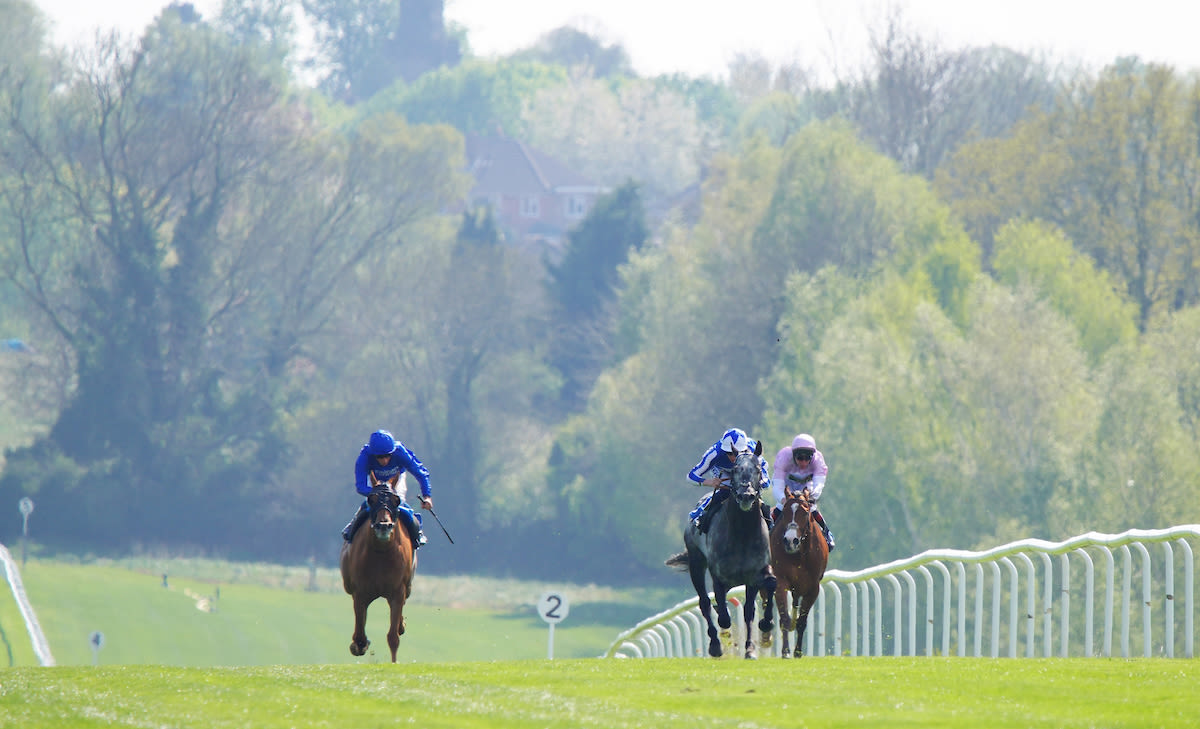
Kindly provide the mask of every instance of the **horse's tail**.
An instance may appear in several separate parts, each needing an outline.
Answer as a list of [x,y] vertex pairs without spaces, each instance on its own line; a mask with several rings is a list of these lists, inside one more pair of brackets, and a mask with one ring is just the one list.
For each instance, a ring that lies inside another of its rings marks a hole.
[[685,551],[674,555],[667,559],[664,564],[669,567],[677,568],[681,571],[687,571],[689,568],[689,562],[688,553]]

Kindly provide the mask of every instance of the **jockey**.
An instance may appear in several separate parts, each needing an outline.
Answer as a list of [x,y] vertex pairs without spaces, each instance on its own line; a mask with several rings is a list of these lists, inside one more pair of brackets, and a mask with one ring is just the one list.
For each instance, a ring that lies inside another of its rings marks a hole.
[[816,447],[814,438],[808,434],[798,434],[790,445],[783,448],[777,453],[774,463],[772,490],[776,505],[772,512],[772,516],[775,521],[780,517],[780,505],[785,501],[785,486],[790,484],[794,490],[801,486],[809,492],[809,498],[813,505],[812,512],[823,532],[830,552],[834,551],[834,538],[817,506],[825,485],[828,469],[822,454]]
[[[743,452],[753,451],[757,443],[750,439],[743,430],[735,428],[726,431],[721,438],[707,450],[700,461],[688,472],[688,478],[695,484],[717,490],[703,496],[689,515],[702,535],[706,533],[713,517],[729,494],[728,489],[715,489],[721,482],[721,478],[732,468],[738,455]],[[764,458],[759,457],[763,484],[769,481],[768,465]],[[764,506],[764,519],[769,517]]]
[[[363,445],[355,464],[355,483],[357,492],[365,497],[371,493],[368,477],[368,473],[373,473],[377,481],[381,482],[401,474],[396,488],[401,500],[399,510],[407,514],[415,549],[425,544],[427,539],[421,530],[421,515],[405,502],[406,492],[405,473],[412,473],[419,483],[421,492],[421,506],[428,511],[433,509],[429,473],[417,457],[388,431],[380,429],[371,434],[368,443]],[[346,542],[350,542],[356,530],[367,517],[369,511],[365,498],[355,515],[341,533]]]

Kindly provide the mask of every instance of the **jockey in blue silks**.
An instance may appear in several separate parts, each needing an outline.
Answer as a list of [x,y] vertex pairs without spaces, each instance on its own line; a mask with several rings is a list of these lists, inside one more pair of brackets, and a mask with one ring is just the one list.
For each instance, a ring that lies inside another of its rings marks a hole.
[[[739,454],[754,449],[756,442],[750,439],[743,430],[735,428],[726,431],[719,440],[707,450],[700,461],[688,472],[688,478],[697,485],[704,486],[715,490],[701,498],[689,515],[703,535],[707,532],[713,516],[730,493],[727,489],[716,489],[727,472],[732,469]],[[768,465],[765,459],[760,456],[758,460],[764,485],[770,482]],[[763,513],[770,525],[769,513],[764,504]]]
[[[389,431],[380,429],[372,433],[367,443],[363,445],[355,464],[355,485],[358,493],[367,497],[371,492],[367,473],[373,473],[377,481],[385,481],[400,474],[412,473],[420,485],[422,509],[433,510],[429,472],[411,450],[395,439]],[[396,486],[401,500],[399,511],[405,516],[413,534],[414,550],[428,542],[421,528],[421,516],[405,501],[406,487],[405,478],[402,474]],[[367,517],[369,510],[365,498],[355,515],[343,530],[342,535],[346,542],[350,542],[356,530]]]

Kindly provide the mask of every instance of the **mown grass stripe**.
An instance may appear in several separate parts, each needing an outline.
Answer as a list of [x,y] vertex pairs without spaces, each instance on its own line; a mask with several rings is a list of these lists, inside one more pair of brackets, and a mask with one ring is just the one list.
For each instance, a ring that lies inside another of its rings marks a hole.
[[763,660],[756,662],[697,659],[611,660],[599,659],[499,661],[419,665],[297,666],[204,669],[143,666],[24,668],[0,670],[0,726],[30,728],[107,726],[196,728],[369,727],[412,724],[424,727],[821,727],[859,726],[977,728],[1185,727],[1194,723],[1200,667],[1194,660],[1138,659],[805,658],[799,661]]

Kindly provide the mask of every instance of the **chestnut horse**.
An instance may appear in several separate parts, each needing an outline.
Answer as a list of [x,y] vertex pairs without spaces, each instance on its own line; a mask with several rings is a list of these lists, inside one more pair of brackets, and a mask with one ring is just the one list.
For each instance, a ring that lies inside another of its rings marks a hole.
[[400,636],[405,632],[403,608],[411,592],[411,585],[416,566],[416,559],[409,530],[397,521],[397,508],[402,501],[395,488],[400,474],[383,482],[377,481],[373,473],[368,473],[372,491],[368,496],[369,522],[363,525],[341,551],[340,564],[345,591],[352,596],[355,616],[355,628],[349,649],[352,655],[362,656],[370,644],[364,631],[368,606],[377,598],[386,598],[390,608],[390,625],[387,637],[392,663],[396,662]]
[[[822,531],[810,512],[815,506],[809,499],[808,489],[794,491],[785,487],[785,496],[780,515],[771,532],[770,544],[773,570],[777,580],[774,596],[779,615],[782,637],[781,658],[791,658],[789,640],[794,621],[796,633],[795,657],[802,657],[802,643],[810,610],[819,595],[821,582],[827,565],[828,547]],[[790,610],[788,604],[788,592],[792,594]]]
[[[775,589],[775,578],[771,572],[768,528],[761,509],[762,472],[759,463],[763,445],[759,441],[754,452],[740,453],[728,475],[728,482],[717,488],[727,488],[731,493],[713,517],[707,534],[701,534],[695,523],[690,523],[684,533],[685,551],[668,558],[666,565],[688,570],[699,601],[699,608],[707,624],[710,656],[721,657],[722,649],[717,630],[712,621],[711,610],[714,602],[720,627],[727,631],[732,624],[725,595],[732,586],[745,585],[746,594],[743,603],[743,615],[746,628],[745,659],[758,658],[751,634],[758,594],[770,595]],[[757,623],[762,634],[767,635],[773,630],[773,610],[768,602],[764,602],[764,617]],[[711,600],[706,585],[706,573],[712,577],[713,595]]]

